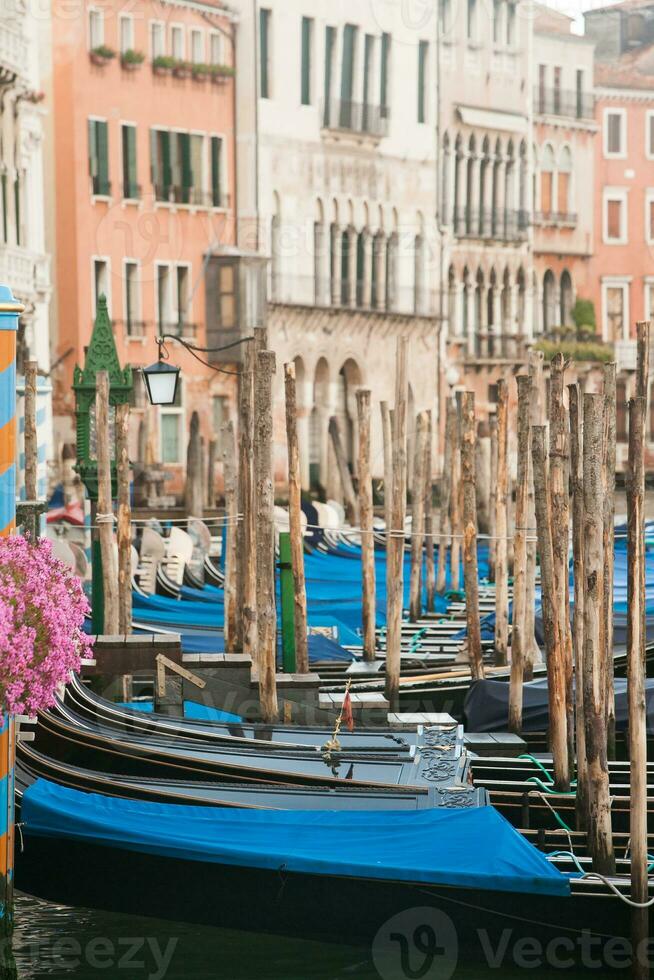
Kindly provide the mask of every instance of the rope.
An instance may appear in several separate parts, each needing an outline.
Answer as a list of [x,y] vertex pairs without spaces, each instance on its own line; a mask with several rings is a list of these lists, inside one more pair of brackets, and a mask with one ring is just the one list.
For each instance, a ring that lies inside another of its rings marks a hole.
[[[577,880],[588,880],[593,879],[602,881],[607,886],[626,904],[632,908],[645,909],[654,905],[654,896],[646,902],[636,902],[629,897],[624,895],[610,879],[601,873],[594,871],[588,872],[584,870],[573,851],[555,851],[548,855],[548,858],[553,858],[557,856],[563,856],[570,857],[580,873],[582,877]],[[650,864],[648,867],[648,873],[654,865]]]
[[97,513],[96,516],[97,527],[108,524],[114,524],[116,521],[116,516],[112,513],[105,514]]

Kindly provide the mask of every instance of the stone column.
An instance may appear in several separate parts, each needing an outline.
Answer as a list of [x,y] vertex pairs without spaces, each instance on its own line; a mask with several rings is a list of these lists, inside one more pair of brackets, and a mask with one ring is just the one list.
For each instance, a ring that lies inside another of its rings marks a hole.
[[372,304],[372,269],[374,260],[373,251],[373,238],[370,232],[366,231],[364,234],[363,276],[362,291],[362,304],[364,308],[370,309]]
[[492,200],[493,186],[493,172],[494,168],[492,158],[489,158],[484,171],[484,211],[481,221],[481,231],[482,237],[487,238],[491,236],[492,230],[493,198]]
[[348,231],[348,271],[349,287],[347,299],[350,308],[355,308],[357,304],[357,244],[358,236],[355,228],[351,226]]
[[315,250],[314,267],[316,280],[315,285],[315,294],[317,306],[326,306],[330,305],[330,261],[329,228],[324,222],[315,225],[314,234],[314,244]]
[[468,202],[469,214],[468,231],[476,237],[479,232],[480,210],[480,166],[481,162],[480,157],[477,155],[469,161],[469,165],[471,173],[470,178],[471,190],[470,199]]
[[475,309],[475,284],[472,282],[462,284],[466,294],[467,317],[467,321],[464,325],[465,332],[467,339],[467,348],[468,352],[471,356],[475,356],[475,333],[474,329]]
[[496,176],[495,189],[496,193],[494,205],[495,209],[495,220],[494,224],[495,230],[494,237],[500,240],[504,238],[505,232],[505,160],[502,157],[496,167]]
[[342,253],[342,229],[337,225],[332,225],[330,229],[330,267],[332,271],[331,280],[331,301],[333,306],[340,306],[342,302],[342,286],[341,275]]

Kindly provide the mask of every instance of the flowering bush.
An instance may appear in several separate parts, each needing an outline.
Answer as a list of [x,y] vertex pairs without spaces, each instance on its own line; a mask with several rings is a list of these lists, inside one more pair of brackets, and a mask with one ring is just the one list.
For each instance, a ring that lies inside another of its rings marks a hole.
[[67,681],[70,671],[79,670],[81,659],[93,642],[82,630],[85,615],[90,609],[80,581],[71,569],[53,556],[51,543],[43,538],[34,543],[25,537],[12,536],[0,539],[0,710],[31,714],[52,705],[58,685]]

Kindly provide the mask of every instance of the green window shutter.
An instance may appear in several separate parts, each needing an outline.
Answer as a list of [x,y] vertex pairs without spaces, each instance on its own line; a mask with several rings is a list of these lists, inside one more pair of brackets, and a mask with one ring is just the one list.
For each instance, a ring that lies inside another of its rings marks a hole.
[[221,175],[220,171],[221,155],[221,138],[213,136],[211,139],[211,177],[212,203],[215,208],[221,206]]
[[301,105],[311,105],[311,46],[313,23],[312,19],[307,17],[302,17],[302,36],[301,41],[302,45],[301,60]]
[[420,41],[418,51],[418,122],[423,124],[426,120],[426,66],[428,51],[428,42],[424,41]]
[[98,193],[106,195],[110,193],[109,176],[108,145],[108,125],[106,121],[97,121],[96,126],[97,152],[97,169]]
[[157,130],[150,128],[150,165],[151,181],[155,190],[155,198],[159,199],[162,176],[159,165]]
[[134,198],[138,196],[137,163],[137,147],[136,143],[137,133],[135,126],[128,126],[128,145],[127,149],[128,153],[127,157],[128,167],[128,177],[130,188],[130,196]]
[[263,98],[269,98],[270,94],[269,75],[269,41],[270,11],[261,7],[259,14],[260,72],[260,96]]
[[88,120],[88,141],[89,163],[89,173],[92,178],[96,178],[98,173],[97,147],[96,136],[96,124],[94,120]]
[[325,69],[324,92],[324,125],[328,126],[330,123],[330,116],[332,85],[332,75],[333,57],[335,42],[335,28],[327,26],[325,34]]
[[164,194],[164,198],[168,200],[169,191],[172,184],[172,170],[170,133],[167,131],[160,131],[159,135],[161,146],[161,160],[162,172],[161,174]]
[[354,51],[357,32],[357,27],[346,23],[344,30],[343,39],[342,74],[341,77],[341,101],[351,103],[353,91]]
[[191,143],[190,134],[186,133],[179,133],[179,145],[181,158],[182,198],[182,203],[190,203],[190,190],[193,186],[193,175],[191,161]]
[[380,93],[380,106],[382,110],[382,115],[387,115],[388,103],[389,66],[390,60],[391,36],[386,33],[382,34],[381,49]]
[[369,110],[370,96],[370,77],[375,38],[370,35],[365,35],[364,56],[363,85],[363,107],[362,128],[364,132],[368,131],[370,114]]

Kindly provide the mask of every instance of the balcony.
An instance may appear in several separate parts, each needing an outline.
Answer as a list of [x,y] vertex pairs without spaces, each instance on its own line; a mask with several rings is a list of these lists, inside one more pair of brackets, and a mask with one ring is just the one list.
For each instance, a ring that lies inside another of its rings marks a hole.
[[27,41],[20,32],[4,23],[0,23],[0,80],[7,81],[26,74],[29,65]]
[[155,201],[165,203],[178,204],[205,209],[211,209],[216,208],[227,209],[231,206],[230,196],[222,191],[207,191],[197,188],[174,184],[154,184],[154,191]]
[[377,139],[384,137],[388,134],[390,111],[387,106],[376,106],[366,103],[359,103],[337,99],[331,99],[323,105],[322,120],[322,127],[326,129],[348,132]]
[[348,310],[356,312],[434,317],[439,315],[438,292],[424,288],[417,290],[412,286],[396,287],[389,293],[382,286],[379,290],[370,280],[351,282],[347,280],[333,281],[328,278],[317,278],[310,276],[296,276],[272,275],[269,280],[269,302],[283,305],[302,306],[321,309]]
[[485,332],[475,332],[472,337],[451,338],[451,340],[458,341],[464,346],[463,355],[463,361],[468,366],[481,366],[485,364],[526,362],[528,349],[531,342],[527,337],[519,334],[496,333],[491,331]]
[[592,121],[594,117],[595,99],[593,94],[552,88],[535,87],[534,96],[534,110],[536,114],[562,117],[588,121]]
[[47,256],[33,253],[28,250],[18,246],[0,245],[0,281],[9,285],[18,299],[34,299],[35,293],[46,290],[50,287],[49,268],[49,260]]
[[454,233],[456,237],[509,242],[523,241],[527,238],[529,223],[529,212],[522,210],[506,210],[502,212],[496,212],[489,209],[476,210],[465,207],[457,208],[454,217]]
[[534,212],[534,224],[542,226],[551,226],[572,228],[576,226],[578,218],[577,213],[563,212]]

